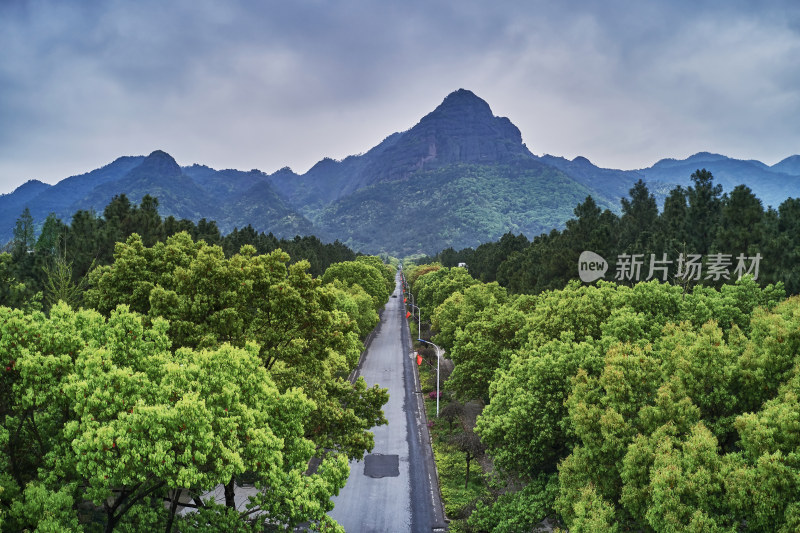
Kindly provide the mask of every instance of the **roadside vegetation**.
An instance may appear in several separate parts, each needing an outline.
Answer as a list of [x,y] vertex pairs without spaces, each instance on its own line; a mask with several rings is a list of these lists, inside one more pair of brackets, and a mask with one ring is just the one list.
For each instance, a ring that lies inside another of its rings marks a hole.
[[[0,316],[0,531],[250,531],[279,530],[305,523],[314,531],[343,531],[326,513],[349,475],[348,460],[361,458],[373,448],[372,427],[386,423],[382,409],[388,398],[387,390],[348,378],[363,349],[363,339],[378,323],[378,313],[394,286],[394,270],[376,257],[357,257],[348,250],[344,261],[332,261],[345,248],[297,238],[293,245],[308,244],[330,263],[314,277],[308,260],[294,260],[280,248],[261,253],[255,244],[244,243],[233,254],[184,230],[167,236],[148,233],[157,218],[138,218],[142,208],[132,208],[131,233],[120,241],[106,241],[115,219],[94,220],[101,231],[84,235],[84,242],[101,247],[84,275],[63,254],[62,227],[45,248],[41,234],[30,254],[25,221],[10,254],[0,254],[3,280]],[[246,484],[254,488],[247,508],[237,507],[236,498]],[[206,493],[222,486],[224,501],[210,502]],[[42,276],[48,282],[37,286],[35,276]],[[271,237],[254,236],[257,244]]]
[[[570,532],[622,531],[787,532],[800,530],[800,433],[795,422],[800,412],[800,296],[788,296],[785,284],[769,276],[785,276],[788,283],[797,278],[798,266],[786,264],[765,277],[691,282],[676,279],[631,283],[560,281],[558,276],[577,278],[577,256],[571,250],[599,249],[603,241],[581,240],[603,229],[600,224],[568,223],[564,234],[575,240],[553,260],[569,262],[569,275],[564,269],[523,291],[516,285],[477,279],[465,269],[436,263],[403,266],[415,302],[422,308],[423,334],[444,349],[453,366],[445,382],[439,419],[432,418],[432,435],[445,505],[455,531],[531,532],[544,522]],[[486,453],[466,483],[466,436],[471,432],[480,437],[474,453]],[[761,253],[751,232],[730,243],[731,252]],[[797,253],[796,236],[781,233],[787,258]],[[543,263],[533,263],[534,271],[516,274],[542,276]],[[423,362],[421,373],[430,388],[430,371]],[[791,204],[779,213],[788,223]],[[476,416],[463,414],[472,405]],[[709,183],[697,179],[697,190]],[[587,215],[580,206],[575,215]]]

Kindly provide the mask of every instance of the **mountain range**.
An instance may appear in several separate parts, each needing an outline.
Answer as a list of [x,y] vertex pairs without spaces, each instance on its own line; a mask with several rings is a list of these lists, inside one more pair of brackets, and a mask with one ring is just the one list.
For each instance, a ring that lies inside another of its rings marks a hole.
[[324,158],[302,175],[286,167],[268,175],[262,171],[218,170],[199,164],[181,167],[167,152],[157,150],[147,156],[123,156],[101,168],[48,185],[33,179],[0,198],[0,243],[12,239],[14,224],[26,205],[39,225],[51,211],[67,222],[76,210],[95,210],[99,215],[114,195],[125,194],[136,203],[147,193],[158,198],[161,215],[179,218],[216,220],[223,234],[246,225],[282,237],[311,234],[330,241],[337,239],[359,251],[400,256],[416,253],[434,253],[447,247],[462,248],[497,239],[506,232],[525,233],[529,238],[562,226],[572,216],[574,207],[590,194],[601,207],[619,211],[620,201],[638,179],[644,180],[660,202],[675,185],[689,186],[692,172],[706,167],[727,193],[740,184],[748,185],[766,206],[776,207],[788,197],[800,196],[800,155],[793,155],[772,166],[754,160],[739,160],[703,151],[683,160],[663,159],[645,170],[601,169],[582,156],[571,160],[551,155],[535,156],[522,141],[520,130],[507,118],[494,116],[487,101],[462,88],[448,95],[441,104],[407,131],[392,134],[366,153],[337,160]]

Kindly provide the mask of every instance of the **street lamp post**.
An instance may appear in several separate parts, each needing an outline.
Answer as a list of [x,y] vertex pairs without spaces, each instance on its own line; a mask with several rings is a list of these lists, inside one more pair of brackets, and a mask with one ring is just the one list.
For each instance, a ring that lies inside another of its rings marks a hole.
[[421,312],[420,308],[412,303],[411,307],[416,309],[417,310],[418,322],[418,337],[422,336],[421,335]]
[[418,341],[424,343],[432,345],[436,349],[437,359],[437,363],[436,386],[437,387],[436,394],[437,395],[436,402],[436,417],[439,418],[439,408],[440,386],[440,368],[441,348],[437,345],[429,341],[419,338]]

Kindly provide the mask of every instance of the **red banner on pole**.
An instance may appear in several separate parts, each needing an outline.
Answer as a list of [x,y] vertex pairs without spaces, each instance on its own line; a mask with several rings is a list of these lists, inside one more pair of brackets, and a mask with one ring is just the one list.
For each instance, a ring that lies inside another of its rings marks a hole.
[[404,298],[404,303],[408,302],[407,301],[407,298]]
[[417,363],[419,367],[422,363],[422,356],[417,353]]
[[407,311],[406,318],[409,318],[411,315],[411,313]]

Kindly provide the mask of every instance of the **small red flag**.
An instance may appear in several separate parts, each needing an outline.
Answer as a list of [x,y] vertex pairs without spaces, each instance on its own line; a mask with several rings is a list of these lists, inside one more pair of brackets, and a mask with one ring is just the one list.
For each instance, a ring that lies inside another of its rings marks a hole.
[[407,311],[406,318],[409,318],[411,315],[411,313]]
[[417,362],[418,366],[420,366],[422,362],[422,358],[423,359],[421,355],[417,354]]
[[407,301],[407,298],[404,298],[404,303],[408,302]]

